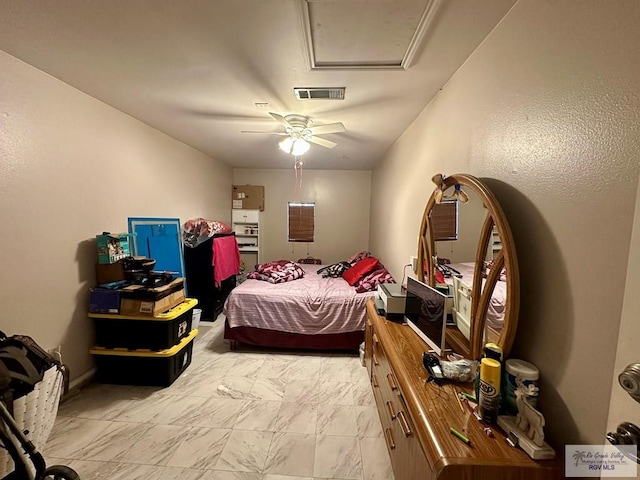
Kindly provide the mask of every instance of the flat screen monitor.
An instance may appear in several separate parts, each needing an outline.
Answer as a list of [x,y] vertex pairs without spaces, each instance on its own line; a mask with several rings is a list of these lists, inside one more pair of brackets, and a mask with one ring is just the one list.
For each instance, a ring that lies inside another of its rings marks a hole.
[[445,350],[445,335],[447,314],[446,313],[446,302],[447,296],[426,284],[410,277],[407,282],[407,286],[405,308],[404,316],[407,323],[433,350],[440,357]]

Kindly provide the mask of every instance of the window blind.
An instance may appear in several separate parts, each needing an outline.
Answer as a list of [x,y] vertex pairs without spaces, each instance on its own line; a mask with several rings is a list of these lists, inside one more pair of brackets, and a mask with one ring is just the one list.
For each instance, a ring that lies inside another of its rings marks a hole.
[[314,217],[315,203],[288,203],[288,242],[314,242]]
[[458,201],[446,201],[439,204],[435,204],[432,210],[431,217],[435,241],[449,241],[458,239]]

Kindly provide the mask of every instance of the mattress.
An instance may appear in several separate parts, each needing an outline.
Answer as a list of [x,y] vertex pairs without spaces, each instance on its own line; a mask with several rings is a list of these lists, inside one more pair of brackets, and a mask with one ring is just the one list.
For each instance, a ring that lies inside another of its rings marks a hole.
[[342,278],[324,278],[316,273],[324,265],[301,265],[305,272],[303,278],[279,284],[273,284],[259,280],[248,279],[232,290],[224,305],[224,312],[229,328],[250,327],[309,335],[334,334],[364,330],[366,314],[365,305],[367,300],[376,294],[374,292],[356,293],[355,288],[351,286]]

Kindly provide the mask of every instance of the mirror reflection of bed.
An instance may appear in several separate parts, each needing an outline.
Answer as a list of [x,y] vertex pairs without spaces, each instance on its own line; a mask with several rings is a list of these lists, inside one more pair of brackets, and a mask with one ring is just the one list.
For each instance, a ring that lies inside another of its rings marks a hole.
[[[453,299],[452,315],[459,330],[470,341],[470,323],[472,290],[474,274],[476,252],[482,226],[487,215],[487,211],[478,195],[472,191],[466,191],[469,200],[465,203],[457,202],[457,218],[458,232],[455,240],[441,240],[435,242],[436,254],[443,273],[445,283],[450,286],[450,292]],[[504,317],[506,297],[506,282],[500,280],[493,291],[487,312],[487,321],[484,342],[495,342],[499,335]],[[490,264],[496,254],[500,244],[497,232],[485,258],[486,264]],[[481,289],[486,282],[486,278],[482,280]]]
[[[511,234],[501,209],[492,193],[477,178],[466,175],[454,175],[447,178],[441,190],[442,196],[439,203],[435,200],[437,189],[430,199],[425,210],[421,231],[419,260],[425,265],[422,275],[426,282],[435,285],[448,285],[453,306],[452,311],[456,326],[447,328],[447,338],[452,347],[466,355],[473,356],[471,352],[488,342],[500,343],[510,347],[515,330],[518,292],[517,264]],[[511,264],[515,274],[512,278],[508,278],[506,264]],[[465,192],[462,198],[455,194],[459,190]],[[509,326],[503,333],[504,319]],[[504,249],[502,235],[506,238]],[[474,330],[476,323],[480,328]],[[477,338],[473,338],[475,330]]]

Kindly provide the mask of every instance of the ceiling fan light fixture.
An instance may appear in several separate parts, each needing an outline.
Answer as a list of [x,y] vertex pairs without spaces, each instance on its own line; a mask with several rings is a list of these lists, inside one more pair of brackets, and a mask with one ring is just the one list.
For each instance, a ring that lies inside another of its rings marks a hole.
[[299,138],[287,137],[279,143],[279,148],[283,151],[292,155],[297,156],[303,155],[305,153],[310,149],[310,145],[305,139]]

